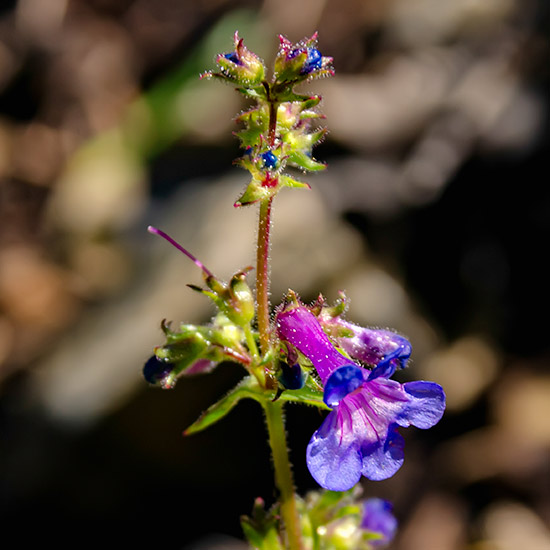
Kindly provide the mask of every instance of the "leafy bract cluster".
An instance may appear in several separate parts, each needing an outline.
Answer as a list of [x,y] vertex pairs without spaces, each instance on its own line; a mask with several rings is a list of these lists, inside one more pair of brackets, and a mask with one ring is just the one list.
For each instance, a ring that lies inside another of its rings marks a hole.
[[[361,488],[358,486],[346,492],[323,491],[311,491],[298,502],[304,546],[309,549],[322,550],[370,550],[388,544],[394,536],[397,524],[390,503],[377,498],[363,499]],[[267,511],[263,499],[256,499],[251,517],[242,517],[241,522],[245,534],[255,550],[285,550],[278,535],[280,531],[280,511],[277,504]]]

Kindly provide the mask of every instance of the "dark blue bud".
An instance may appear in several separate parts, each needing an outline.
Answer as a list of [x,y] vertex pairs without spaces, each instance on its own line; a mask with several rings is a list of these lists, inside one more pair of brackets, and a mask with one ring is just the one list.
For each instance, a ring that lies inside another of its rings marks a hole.
[[238,56],[236,52],[229,52],[231,53],[227,53],[223,54],[223,58],[224,57],[230,61],[238,65],[242,65],[242,63]]
[[263,153],[262,152],[261,157],[262,159],[265,167],[269,169],[272,169],[276,167],[278,160],[276,155],[271,151],[267,151]]
[[143,374],[146,381],[151,384],[155,385],[159,384],[164,387],[169,387],[174,384],[167,382],[170,380],[170,376],[174,367],[174,364],[169,363],[159,360],[157,356],[153,355],[145,364],[143,370]]
[[301,74],[308,74],[314,71],[322,68],[322,56],[320,52],[315,48],[307,48],[307,58],[305,63],[301,70]]
[[301,368],[299,364],[295,364],[291,366],[286,363],[281,363],[281,371],[279,375],[278,379],[281,384],[285,389],[294,390],[300,389],[304,386],[307,375]]

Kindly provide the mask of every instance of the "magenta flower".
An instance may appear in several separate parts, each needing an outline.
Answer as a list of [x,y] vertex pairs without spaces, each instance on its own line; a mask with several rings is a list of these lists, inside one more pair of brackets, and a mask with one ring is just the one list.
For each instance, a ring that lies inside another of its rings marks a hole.
[[[337,491],[348,490],[358,482],[362,475],[372,480],[381,480],[392,476],[402,466],[404,441],[397,428],[413,425],[423,429],[430,428],[440,420],[445,408],[445,396],[443,390],[437,383],[418,381],[402,384],[389,378],[396,368],[391,362],[398,358],[394,349],[401,349],[398,344],[387,356],[366,350],[364,355],[370,357],[375,367],[372,371],[359,366],[339,352],[324,331],[316,317],[303,305],[281,311],[277,315],[277,332],[280,339],[293,346],[312,362],[324,385],[324,402],[332,409],[318,430],[313,434],[307,449],[307,464],[311,474],[320,485],[326,489]],[[402,336],[396,335],[396,342],[402,342]]]

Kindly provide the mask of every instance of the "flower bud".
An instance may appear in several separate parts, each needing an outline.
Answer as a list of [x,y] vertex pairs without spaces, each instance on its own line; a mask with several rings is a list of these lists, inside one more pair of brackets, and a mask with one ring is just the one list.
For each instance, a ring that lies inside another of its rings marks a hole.
[[197,331],[198,332],[182,338],[176,342],[168,343],[163,346],[159,346],[155,348],[155,355],[161,360],[173,363],[185,362],[187,365],[200,356],[208,347],[209,343],[201,333]]
[[277,83],[297,82],[308,78],[326,75],[332,75],[333,71],[331,66],[332,58],[323,56],[317,48],[317,34],[315,33],[311,38],[305,39],[297,44],[293,44],[283,36],[279,36],[280,42],[279,48],[275,62],[274,76]]
[[148,359],[143,368],[143,376],[147,382],[153,385],[158,385],[165,389],[171,389],[175,384],[176,379],[174,372],[175,364],[160,360],[155,354]]
[[278,159],[276,155],[271,151],[266,151],[260,155],[263,162],[264,167],[268,169],[275,169],[278,163]]
[[235,50],[230,52],[217,55],[216,61],[221,70],[221,74],[206,73],[206,76],[220,76],[244,86],[256,85],[261,83],[265,75],[265,68],[261,59],[247,48],[236,32],[234,36]]
[[255,302],[253,293],[245,279],[246,273],[242,271],[233,276],[228,287],[228,292],[227,307],[225,313],[231,321],[240,326],[248,325],[254,317],[255,311]]
[[307,378],[307,374],[298,363],[291,365],[281,361],[280,366],[280,372],[278,376],[278,381],[285,389],[292,390],[297,390],[303,388]]

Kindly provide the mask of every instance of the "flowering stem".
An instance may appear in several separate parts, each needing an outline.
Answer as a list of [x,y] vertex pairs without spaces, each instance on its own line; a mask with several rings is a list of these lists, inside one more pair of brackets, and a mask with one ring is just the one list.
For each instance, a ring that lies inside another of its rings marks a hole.
[[297,511],[295,493],[292,472],[289,457],[284,426],[283,406],[281,402],[264,401],[264,408],[269,436],[269,441],[272,453],[275,472],[275,482],[280,492],[281,514],[287,534],[288,546],[290,550],[303,550],[299,516]]

